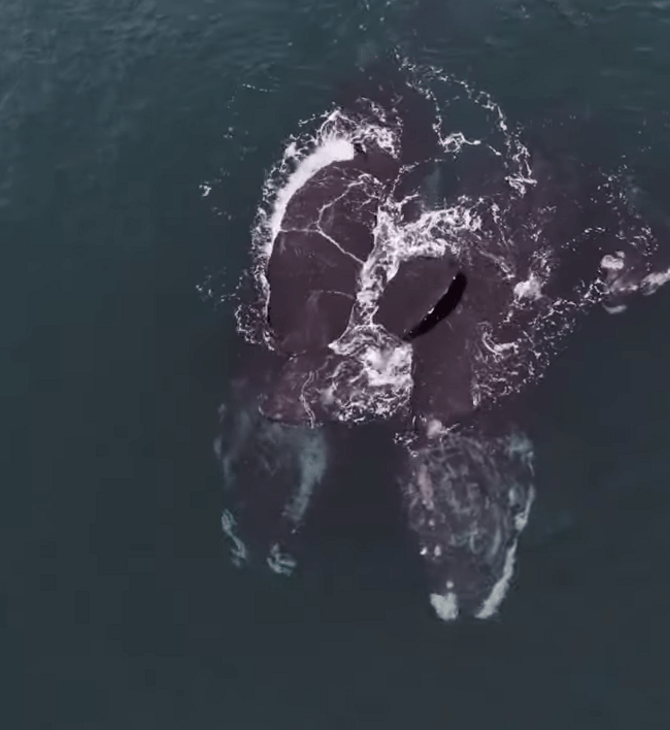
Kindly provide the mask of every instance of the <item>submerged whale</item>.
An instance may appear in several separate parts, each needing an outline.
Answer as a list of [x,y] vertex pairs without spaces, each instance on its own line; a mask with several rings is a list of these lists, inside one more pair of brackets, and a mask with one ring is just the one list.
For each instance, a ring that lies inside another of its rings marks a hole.
[[528,433],[528,396],[582,313],[598,303],[615,314],[631,294],[650,294],[670,279],[670,258],[660,243],[666,232],[651,228],[613,182],[526,146],[508,130],[504,116],[488,97],[470,94],[495,122],[491,139],[467,139],[461,132],[446,132],[434,89],[415,81],[329,114],[299,152],[293,145],[258,220],[254,236],[254,298],[239,308],[238,325],[246,340],[230,399],[221,412],[221,429],[216,445],[230,499],[221,521],[237,565],[262,557],[275,572],[291,573],[300,553],[300,530],[334,459],[346,458],[346,439],[356,438],[356,424],[375,423],[388,430],[388,459],[393,459],[408,522],[424,560],[431,604],[443,620],[465,614],[485,618],[496,613],[509,587],[518,539],[528,520],[534,496],[533,446]]

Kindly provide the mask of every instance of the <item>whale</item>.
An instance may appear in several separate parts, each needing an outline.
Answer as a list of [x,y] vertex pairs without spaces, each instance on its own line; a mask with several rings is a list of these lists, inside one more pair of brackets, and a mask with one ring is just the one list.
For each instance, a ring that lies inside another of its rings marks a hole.
[[447,621],[466,615],[484,619],[496,615],[511,585],[519,540],[530,517],[535,494],[535,461],[532,437],[532,391],[581,318],[597,305],[616,315],[636,296],[650,295],[670,280],[668,231],[643,216],[615,181],[538,146],[530,149],[510,131],[501,111],[487,96],[465,94],[494,116],[499,143],[442,130],[434,94],[418,93],[416,82],[330,112],[301,151],[294,155],[259,217],[253,240],[253,291],[237,314],[241,338],[238,374],[222,409],[215,451],[222,468],[228,504],[221,521],[236,565],[261,561],[276,573],[291,574],[300,561],[301,531],[335,461],[347,458],[347,443],[364,423],[383,428],[394,467],[409,529],[423,561],[427,595],[437,616]]

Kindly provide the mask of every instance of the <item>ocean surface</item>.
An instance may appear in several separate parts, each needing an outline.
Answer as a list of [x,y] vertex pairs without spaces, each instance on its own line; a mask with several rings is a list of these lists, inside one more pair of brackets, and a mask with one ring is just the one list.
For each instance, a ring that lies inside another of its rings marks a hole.
[[432,615],[402,521],[399,498],[362,455],[342,476],[342,490],[328,498],[318,525],[319,565],[287,579],[231,567],[221,531],[221,476],[211,447],[236,348],[232,293],[249,260],[250,233],[267,174],[302,121],[323,112],[369,68],[394,54],[441,70],[491,95],[514,128],[554,143],[589,164],[621,172],[656,219],[670,218],[670,2],[600,0],[453,0],[158,0],[6,0],[0,7],[0,262],[3,442],[0,610],[3,665],[0,724],[9,730],[328,728],[643,728],[669,725],[668,671],[670,598],[670,287],[636,303],[616,318],[597,312],[583,321],[536,391],[537,503],[520,545],[515,581],[498,617],[488,622],[442,623]]

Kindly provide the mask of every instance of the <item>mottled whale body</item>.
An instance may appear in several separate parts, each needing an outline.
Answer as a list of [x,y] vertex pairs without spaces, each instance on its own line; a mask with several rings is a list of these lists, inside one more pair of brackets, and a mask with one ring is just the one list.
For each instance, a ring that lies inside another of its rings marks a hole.
[[[367,99],[352,110],[332,112],[297,156],[261,214],[254,238],[256,301],[238,316],[248,352],[223,419],[217,448],[231,496],[222,524],[240,564],[254,551],[279,572],[290,572],[300,551],[299,532],[332,458],[346,458],[336,426],[377,422],[389,428],[389,458],[399,458],[397,472],[410,528],[416,535],[435,612],[445,620],[464,614],[485,618],[496,613],[510,582],[518,539],[528,520],[534,494],[532,444],[526,430],[524,398],[583,311],[597,303],[617,312],[631,293],[651,293],[670,278],[658,237],[615,188],[525,147],[508,131],[501,112],[495,119],[502,145],[444,132],[436,116],[426,114],[426,98],[410,83],[405,97],[390,110]],[[462,163],[468,149],[484,150],[470,165]],[[486,98],[485,109],[498,109]]]

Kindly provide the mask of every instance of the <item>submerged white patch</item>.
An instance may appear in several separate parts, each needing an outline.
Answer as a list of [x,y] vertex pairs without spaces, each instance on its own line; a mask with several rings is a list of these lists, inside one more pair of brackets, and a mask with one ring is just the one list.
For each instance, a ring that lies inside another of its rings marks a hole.
[[246,546],[238,535],[235,529],[236,525],[236,521],[231,511],[227,509],[222,513],[221,520],[222,531],[230,538],[233,543],[231,551],[231,561],[237,567],[241,567],[244,563],[248,562],[248,552]]
[[448,591],[445,595],[435,594],[431,594],[430,599],[431,604],[439,618],[445,621],[449,621],[457,619],[459,614],[458,601],[457,595],[453,591]]
[[251,414],[246,408],[231,412],[223,403],[218,410],[220,423],[224,423],[226,418],[231,418],[233,425],[232,432],[227,440],[227,450],[224,449],[224,440],[221,434],[214,440],[214,451],[222,469],[225,489],[231,489],[235,482],[234,466],[247,443],[252,431],[253,421]]
[[627,310],[627,305],[623,304],[612,306],[605,304],[604,303],[603,308],[610,314],[617,314],[622,313]]
[[508,591],[513,573],[515,554],[517,545],[516,541],[507,551],[503,571],[501,576],[494,586],[489,596],[483,603],[481,608],[475,613],[475,617],[481,619],[486,619],[491,617],[496,614]]
[[429,439],[433,438],[439,435],[445,431],[444,425],[442,423],[439,419],[433,418],[428,421],[426,425],[426,434]]
[[523,531],[527,524],[532,504],[533,504],[535,493],[533,488],[531,487],[528,494],[528,498],[524,510],[515,516],[515,528],[517,531],[517,537],[511,546],[507,549],[503,570],[501,576],[494,586],[491,592],[482,604],[481,608],[475,613],[475,617],[481,619],[486,619],[491,617],[497,613],[509,589],[514,570],[514,566],[519,534]]
[[279,575],[283,575],[290,576],[293,572],[296,566],[296,560],[289,554],[281,551],[280,547],[277,543],[273,544],[267,559],[267,563],[272,571]]
[[322,480],[328,466],[328,454],[326,441],[321,431],[305,431],[302,446],[298,446],[298,454],[297,458],[300,480],[295,493],[285,508],[284,515],[297,527],[302,521],[315,488]]

